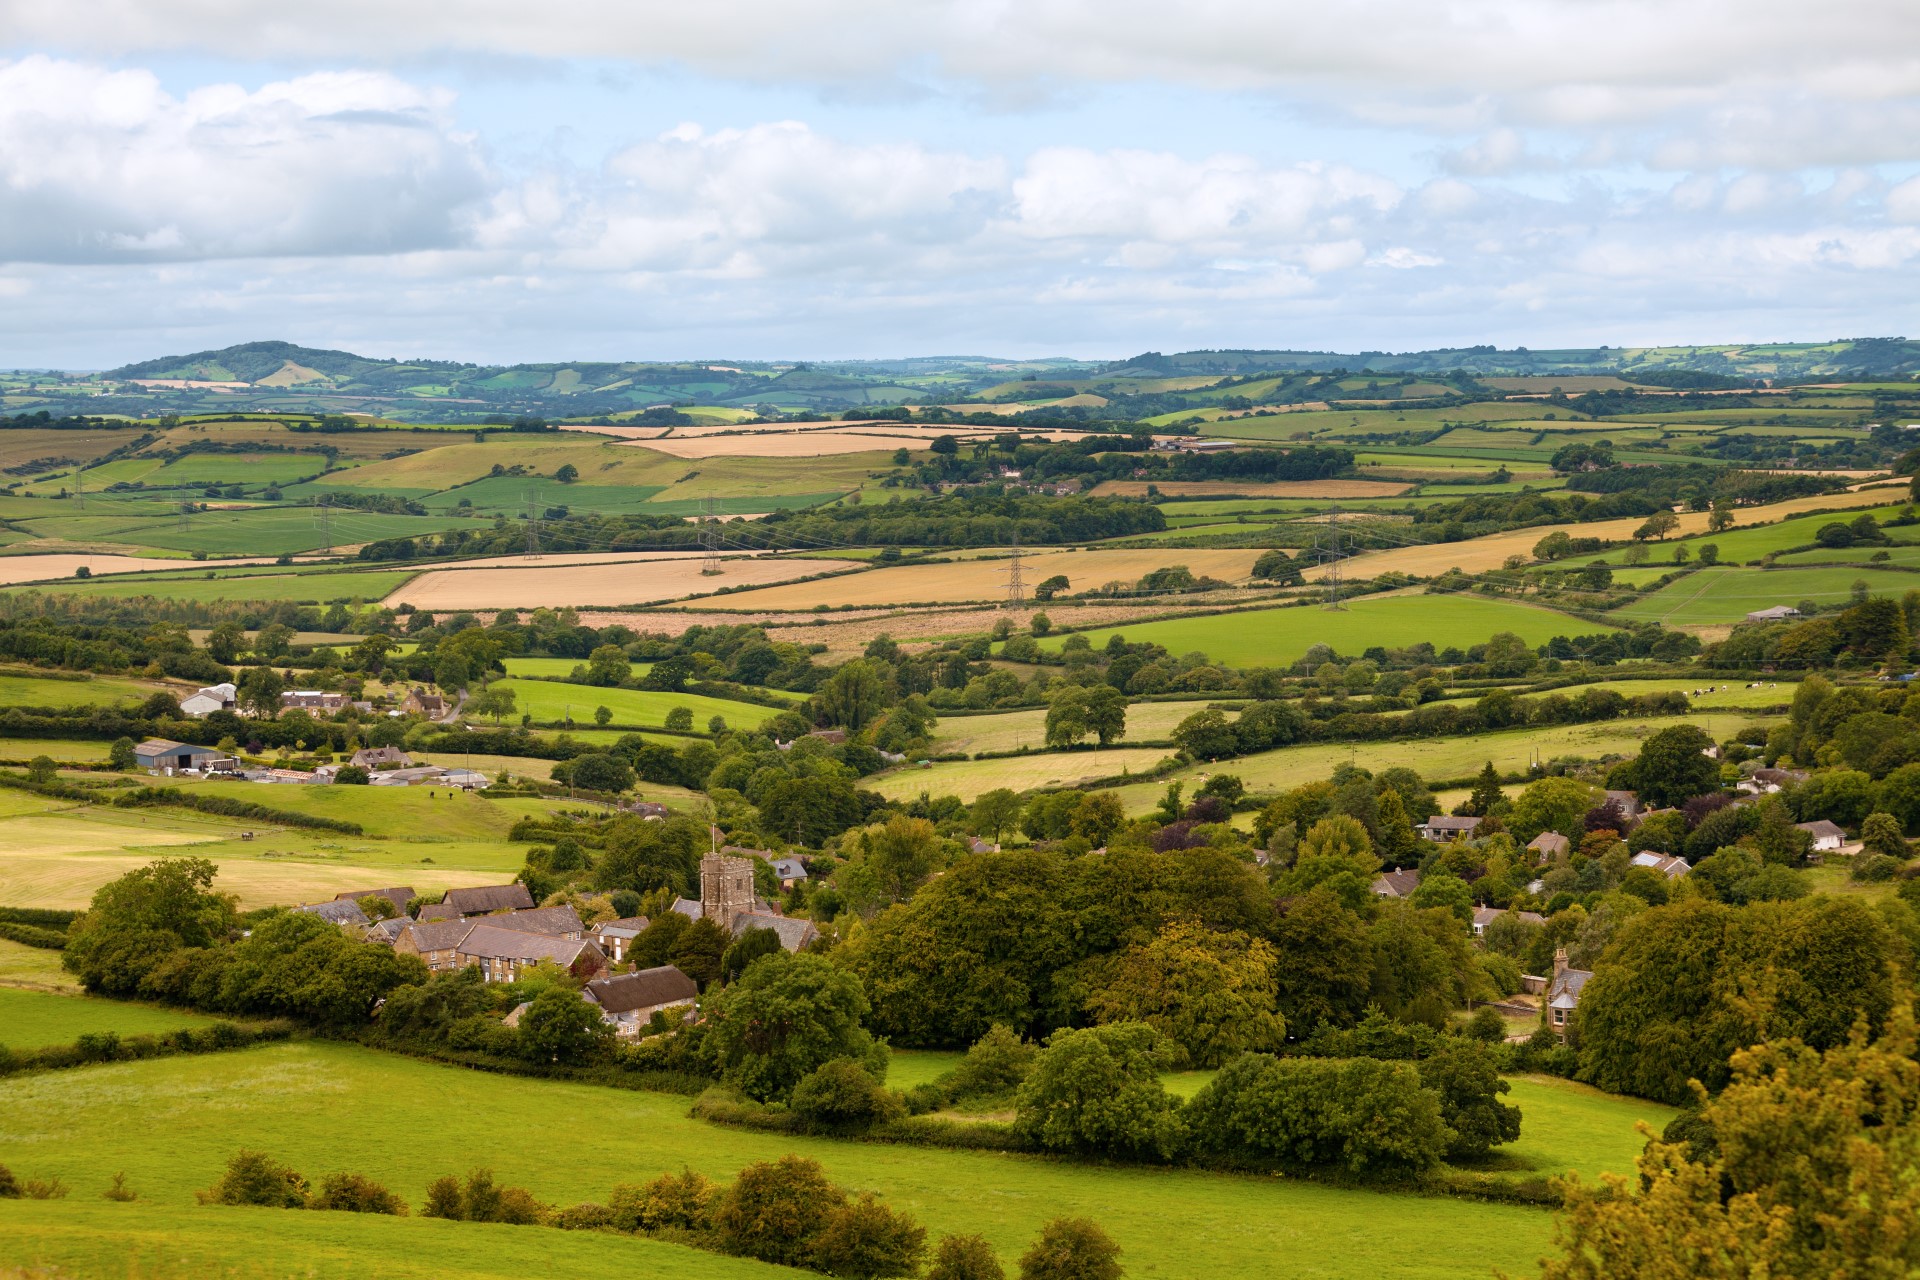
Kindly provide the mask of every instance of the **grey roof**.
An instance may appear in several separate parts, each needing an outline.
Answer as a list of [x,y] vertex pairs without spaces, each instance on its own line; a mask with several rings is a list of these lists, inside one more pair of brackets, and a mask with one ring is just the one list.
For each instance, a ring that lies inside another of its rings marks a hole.
[[401,915],[374,922],[369,927],[370,933],[388,944],[396,942],[401,934],[415,927],[416,922],[405,916]]
[[1799,616],[1800,612],[1796,607],[1784,605],[1780,605],[1749,612],[1746,616],[1748,620],[1776,620],[1790,617]]
[[1418,886],[1420,881],[1420,874],[1417,870],[1410,869],[1385,872],[1373,881],[1371,887],[1374,893],[1383,896],[1404,898],[1410,896]]
[[1590,971],[1567,968],[1554,976],[1546,993],[1547,1003],[1564,1008],[1572,1008],[1577,1004],[1584,987],[1594,974]]
[[559,938],[499,928],[484,924],[473,924],[467,935],[455,949],[458,954],[472,957],[532,961],[550,960],[563,966],[570,965],[587,953],[604,961],[604,954],[590,941]]
[[808,874],[804,865],[800,859],[788,857],[772,861],[771,866],[776,876],[783,880],[808,880]]
[[1649,850],[1634,854],[1631,860],[1632,865],[1651,869],[1671,879],[1686,875],[1691,869],[1690,863],[1684,858],[1665,855]]
[[530,909],[535,906],[526,884],[516,882],[504,885],[448,889],[445,899],[446,904],[463,914],[484,914],[492,911]]
[[572,906],[563,904],[558,906],[508,912],[476,918],[473,923],[556,937],[584,932],[584,925]]
[[[1473,923],[1476,929],[1484,929],[1501,917],[1510,913],[1505,909],[1486,907],[1476,907],[1473,913]],[[1513,912],[1521,922],[1533,924],[1545,924],[1545,917],[1539,913],[1530,911]]]
[[1813,821],[1795,824],[1798,829],[1806,832],[1818,839],[1823,838],[1832,838],[1844,840],[1846,835],[1844,829],[1829,820],[1821,819]]
[[1471,831],[1477,828],[1483,819],[1475,816],[1438,815],[1429,819],[1421,825],[1431,830]]
[[649,921],[647,917],[639,916],[600,922],[592,927],[590,935],[596,937],[617,937],[629,939],[636,937],[648,927]]
[[421,952],[448,950],[456,948],[473,928],[473,923],[463,919],[456,919],[428,922],[416,921],[404,932],[410,935],[414,947]]
[[696,998],[699,990],[693,980],[672,964],[628,974],[600,978],[587,983],[583,994],[608,1013],[622,1013]]
[[703,911],[702,902],[677,896],[670,909],[676,913],[696,920],[702,917]]
[[1527,848],[1543,852],[1558,853],[1568,851],[1571,843],[1565,835],[1555,831],[1542,831],[1528,843]]
[[350,925],[365,926],[370,921],[357,902],[349,899],[297,906],[294,910],[316,915],[334,924],[344,926]]
[[417,914],[417,919],[423,922],[457,919],[461,916],[458,908],[446,902],[423,905]]
[[348,891],[336,895],[336,901],[350,900],[358,902],[368,897],[379,896],[386,898],[393,906],[396,913],[402,916],[407,914],[409,904],[416,895],[410,886],[395,886],[389,888]]
[[409,766],[412,762],[408,754],[398,746],[384,746],[363,748],[354,752],[350,760],[351,764],[363,767],[371,768],[383,765]]
[[789,917],[763,912],[741,912],[733,919],[732,932],[737,937],[757,928],[765,928],[774,931],[787,951],[798,951],[818,937],[818,931],[811,920]]

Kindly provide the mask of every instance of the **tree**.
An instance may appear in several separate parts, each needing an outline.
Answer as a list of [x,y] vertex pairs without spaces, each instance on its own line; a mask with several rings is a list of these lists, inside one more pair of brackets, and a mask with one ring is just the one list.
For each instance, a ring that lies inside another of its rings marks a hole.
[[1726,499],[1717,499],[1713,501],[1708,523],[1708,531],[1717,534],[1731,528],[1735,522],[1731,508]]
[[292,1169],[272,1159],[263,1152],[243,1149],[231,1157],[223,1177],[212,1188],[195,1193],[201,1204],[235,1205],[298,1209],[308,1207],[308,1185],[306,1179]]
[[1051,600],[1060,593],[1070,590],[1070,581],[1066,576],[1056,574],[1040,582],[1035,589],[1034,596],[1037,601],[1046,601]]
[[245,630],[236,622],[229,620],[216,624],[209,632],[205,644],[208,655],[215,661],[225,666],[232,665],[245,644]]
[[1093,732],[1103,747],[1125,736],[1126,715],[1129,701],[1120,690],[1104,684],[1095,687],[1087,694],[1083,713],[1087,731]]
[[1539,540],[1534,546],[1532,552],[1534,559],[1552,562],[1560,559],[1572,552],[1572,540],[1570,535],[1562,530],[1555,530]]
[[1489,760],[1484,765],[1477,777],[1464,808],[1468,815],[1484,817],[1492,811],[1493,807],[1504,799],[1498,774]]
[[578,467],[571,463],[565,463],[558,468],[555,473],[555,479],[564,484],[570,484],[577,480],[579,475]]
[[1728,1087],[1673,1124],[1639,1156],[1637,1178],[1607,1176],[1599,1188],[1571,1179],[1556,1240],[1564,1254],[1543,1264],[1543,1280],[1738,1280],[1758,1276],[1901,1278],[1920,1268],[1920,1192],[1911,1175],[1920,1146],[1920,1071],[1915,1070],[1916,1037],[1911,1013],[1903,1010],[1876,1043],[1863,1027],[1821,1052],[1789,1038],[1735,1053]]
[[936,1248],[931,1265],[926,1274],[926,1280],[1005,1280],[1005,1272],[991,1246],[980,1235],[944,1235]]
[[1023,1040],[1007,1026],[996,1024],[975,1042],[949,1076],[949,1088],[954,1098],[997,1097],[1012,1093],[1026,1080],[1039,1053],[1038,1047]]
[[1642,804],[1650,808],[1676,807],[1695,796],[1720,790],[1719,765],[1704,752],[1714,745],[1710,736],[1692,724],[1681,724],[1662,729],[1647,738],[1632,768],[1632,776]]
[[1861,827],[1862,846],[1869,852],[1905,860],[1909,855],[1907,843],[1898,821],[1887,813],[1873,813],[1867,817]]
[[1286,1026],[1273,1007],[1277,958],[1271,946],[1237,931],[1220,932],[1188,921],[1166,925],[1151,941],[1124,950],[1099,967],[1086,1007],[1099,1023],[1146,1023],[1176,1044],[1195,1067],[1216,1067],[1238,1052],[1276,1050],[1285,1040]]
[[788,1266],[805,1265],[813,1239],[832,1214],[846,1204],[846,1194],[830,1181],[816,1161],[789,1154],[777,1160],[745,1166],[714,1212],[714,1225],[727,1252]]
[[[1521,1131],[1522,1111],[1499,1101],[1499,1096],[1511,1092],[1492,1054],[1483,1045],[1453,1044],[1416,1063],[1422,1085],[1438,1094],[1442,1121],[1454,1135],[1446,1151],[1449,1159],[1478,1159],[1487,1155],[1493,1146],[1518,1140]],[[1494,1012],[1484,1005],[1479,1013]]]
[[833,1210],[811,1242],[808,1257],[813,1268],[833,1276],[858,1280],[917,1275],[925,1252],[925,1230],[908,1214],[893,1212],[871,1192],[862,1192],[856,1199]]
[[885,665],[863,657],[845,663],[826,680],[813,700],[817,717],[824,723],[858,731],[876,720],[889,701],[889,679]]
[[1720,550],[1719,545],[1712,543],[1700,545],[1697,552],[1698,561],[1703,566],[1711,566],[1719,563]]
[[48,784],[58,780],[58,766],[52,758],[42,753],[33,757],[29,762],[27,768],[29,779],[35,783]]
[[467,705],[467,710],[477,716],[491,716],[497,728],[504,716],[514,715],[517,705],[515,689],[496,682],[470,699]]
[[606,644],[594,648],[589,655],[586,674],[588,684],[600,687],[618,687],[631,678],[631,664],[624,649],[616,645]]
[[595,725],[603,727],[611,722],[613,713],[610,708],[604,705],[596,706],[593,715]]
[[118,771],[130,771],[138,766],[138,758],[135,751],[136,744],[130,737],[118,737],[111,745],[109,762],[112,768]]
[[1445,909],[1463,923],[1471,923],[1474,907],[1473,892],[1466,882],[1454,875],[1431,872],[1424,876],[1412,896],[1413,905],[1421,909],[1434,908]]
[[757,1100],[785,1099],[798,1081],[827,1060],[844,1057],[879,1065],[875,1075],[885,1076],[885,1051],[862,1026],[870,1007],[857,975],[817,955],[784,954],[766,956],[752,963],[736,982],[710,1001],[706,1051],[727,1082]]
[[1174,731],[1173,738],[1181,750],[1198,760],[1213,760],[1235,754],[1238,748],[1238,737],[1222,713],[1218,710],[1208,709],[1193,714],[1184,719]]
[[163,858],[111,881],[96,892],[88,911],[71,925],[61,962],[92,992],[128,995],[136,990],[141,979],[172,952],[184,948],[209,948],[239,929],[234,898],[211,890],[218,869],[209,860],[194,858]]
[[663,725],[668,731],[679,732],[691,732],[693,720],[692,710],[685,706],[677,706],[670,709],[664,718]]
[[594,752],[575,757],[571,762],[571,778],[573,785],[588,790],[609,793],[623,792],[634,784],[634,771],[623,757],[607,753]]
[[1515,800],[1507,822],[1516,840],[1527,841],[1544,832],[1557,832],[1575,841],[1584,835],[1583,817],[1605,797],[1600,788],[1569,776],[1548,776],[1528,784]]
[[279,673],[267,666],[252,667],[242,674],[238,684],[238,701],[245,707],[263,716],[272,717],[278,713],[285,686]]
[[814,1129],[844,1133],[867,1128],[876,1122],[898,1114],[899,1104],[871,1075],[860,1062],[843,1058],[826,1062],[803,1078],[794,1088],[789,1107],[793,1114]]
[[1044,739],[1047,747],[1062,748],[1072,746],[1090,730],[1087,720],[1088,691],[1078,686],[1061,686],[1050,695],[1044,726]]
[[1439,1096],[1423,1085],[1413,1064],[1372,1059],[1279,1058],[1249,1053],[1230,1062],[1188,1105],[1187,1117],[1195,1146],[1223,1155],[1276,1162],[1293,1170],[1336,1167],[1353,1174],[1424,1171],[1439,1163],[1453,1137],[1442,1119]]
[[1158,1074],[1170,1064],[1169,1048],[1157,1031],[1144,1023],[1119,1023],[1087,1029],[1055,1031],[1017,1095],[1015,1129],[1025,1138],[1047,1149],[1167,1159],[1175,1152],[1182,1135],[1178,1101],[1166,1093]]
[[1649,538],[1663,540],[1678,527],[1680,522],[1678,516],[1668,510],[1655,511],[1633,534],[1635,541],[1643,541]]
[[1120,1249],[1097,1224],[1087,1219],[1062,1217],[1049,1221],[1019,1262],[1021,1280],[1119,1280],[1124,1273],[1118,1262]]
[[997,844],[1003,832],[1017,821],[1022,805],[1017,794],[1008,788],[998,788],[983,793],[975,800],[970,812],[971,824],[976,832],[987,836]]
[[891,901],[903,901],[938,868],[941,858],[940,839],[932,823],[926,820],[895,813],[884,823],[865,828],[857,837],[857,847]]
[[367,768],[349,764],[339,768],[334,775],[334,784],[339,785],[370,785],[371,775]]

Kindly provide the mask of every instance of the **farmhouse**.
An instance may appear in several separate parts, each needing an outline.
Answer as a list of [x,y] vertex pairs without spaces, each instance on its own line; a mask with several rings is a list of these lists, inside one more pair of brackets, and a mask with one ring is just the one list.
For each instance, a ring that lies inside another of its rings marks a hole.
[[1822,853],[1839,851],[1846,841],[1846,835],[1844,830],[1836,824],[1826,819],[1795,824],[1798,829],[1807,833],[1813,838],[1812,851]]
[[1778,793],[1785,787],[1805,781],[1808,775],[1803,771],[1774,768],[1761,768],[1753,771],[1751,775],[1737,784],[1737,790],[1753,795]]
[[158,774],[201,769],[211,762],[222,757],[216,749],[190,745],[164,739],[149,739],[135,746],[136,762],[150,773]]
[[1482,821],[1480,817],[1471,816],[1438,815],[1420,824],[1417,829],[1424,838],[1433,842],[1442,843],[1473,835]]
[[282,710],[300,709],[333,712],[346,708],[350,700],[345,694],[318,690],[298,690],[281,693],[280,701]]
[[362,903],[368,898],[379,897],[386,899],[392,906],[394,913],[400,916],[407,916],[409,904],[416,895],[410,886],[398,886],[389,888],[350,891],[337,894],[335,901],[351,900]]
[[1631,865],[1650,869],[1655,871],[1669,879],[1677,879],[1688,874],[1691,869],[1689,862],[1683,858],[1665,855],[1650,851],[1643,851],[1631,857]]
[[641,916],[602,922],[594,926],[588,935],[615,964],[625,963],[627,954],[636,938],[647,928],[649,921],[647,917]]
[[1420,873],[1414,869],[1388,871],[1379,876],[1372,882],[1371,889],[1375,895],[1390,898],[1410,898],[1420,884]]
[[1554,831],[1545,831],[1534,837],[1526,847],[1537,855],[1537,860],[1543,862],[1568,853],[1571,843],[1566,836]]
[[577,974],[598,973],[606,968],[605,955],[592,943],[584,940],[561,938],[497,927],[490,924],[471,924],[466,935],[453,948],[456,966],[479,965],[484,982],[516,981],[525,971],[543,962],[554,963]]
[[1801,611],[1792,606],[1781,605],[1750,612],[1745,615],[1746,622],[1759,622],[1782,621],[1801,616]]
[[613,1026],[617,1035],[626,1038],[636,1038],[657,1012],[676,1010],[693,1011],[698,993],[696,983],[675,966],[667,965],[631,973],[597,978],[587,983],[582,995],[599,1008],[602,1020]]
[[405,751],[395,746],[365,748],[355,751],[349,760],[350,764],[370,771],[410,767],[413,762]]
[[436,693],[430,693],[416,685],[405,697],[400,706],[400,711],[405,714],[420,715],[432,719],[439,719],[447,714],[448,709],[445,698]]
[[535,905],[526,885],[518,882],[504,885],[448,889],[443,903],[462,915],[480,915],[496,911],[532,909]]
[[217,711],[233,710],[236,704],[237,692],[236,686],[231,683],[225,682],[212,686],[202,687],[189,697],[180,702],[181,713],[189,717],[198,719]]
[[1562,947],[1555,951],[1553,974],[1546,989],[1544,1001],[1552,1027],[1564,1042],[1567,1036],[1567,1028],[1572,1015],[1578,1006],[1583,988],[1593,975],[1591,971],[1569,968],[1566,949]]
[[474,926],[468,921],[456,919],[430,922],[414,921],[411,926],[400,930],[392,942],[397,953],[417,955],[434,972],[448,971],[461,967],[462,963],[457,954],[457,948]]

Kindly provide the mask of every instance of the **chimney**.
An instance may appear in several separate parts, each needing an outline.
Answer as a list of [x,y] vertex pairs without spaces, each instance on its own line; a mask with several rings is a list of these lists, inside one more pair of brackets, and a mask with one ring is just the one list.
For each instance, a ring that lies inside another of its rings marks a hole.
[[1556,980],[1560,978],[1568,968],[1568,957],[1566,949],[1563,945],[1555,950],[1553,976]]

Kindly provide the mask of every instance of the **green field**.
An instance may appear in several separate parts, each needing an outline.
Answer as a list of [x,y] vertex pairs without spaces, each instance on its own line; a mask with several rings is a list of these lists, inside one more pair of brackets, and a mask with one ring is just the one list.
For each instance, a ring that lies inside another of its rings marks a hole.
[[[611,1264],[623,1242],[529,1228],[477,1228],[418,1219],[378,1220],[267,1210],[212,1210],[194,1206],[191,1192],[214,1181],[228,1156],[242,1143],[271,1153],[313,1178],[340,1169],[364,1172],[418,1204],[433,1177],[486,1163],[503,1183],[523,1185],[553,1204],[603,1199],[611,1185],[687,1166],[724,1179],[744,1164],[793,1151],[818,1159],[843,1186],[875,1190],[937,1234],[980,1231],[1010,1265],[1045,1220],[1064,1213],[1094,1217],[1119,1241],[1130,1276],[1448,1278],[1527,1270],[1547,1246],[1551,1218],[1540,1210],[1439,1198],[1405,1198],[1273,1178],[1081,1164],[1003,1154],[861,1144],[716,1128],[688,1118],[686,1098],[515,1078],[446,1068],[339,1044],[310,1042],[221,1054],[72,1070],[0,1082],[0,1158],[22,1178],[57,1175],[77,1190],[72,1200],[0,1215],[0,1262],[35,1261],[54,1245],[98,1262],[120,1258],[116,1235],[171,1228],[175,1246],[241,1262],[257,1245],[220,1236],[236,1218],[351,1250],[368,1238],[387,1244],[396,1258],[431,1257],[435,1276],[552,1274],[558,1252],[588,1238],[604,1250],[577,1256]],[[299,1275],[406,1275],[381,1265],[352,1272],[329,1247],[298,1255]],[[99,1188],[119,1169],[143,1198],[125,1215],[95,1210]],[[657,1245],[648,1274],[700,1276],[709,1258]],[[342,1122],[361,1132],[404,1133],[431,1124],[432,1141],[342,1141]],[[541,1261],[518,1272],[496,1250],[525,1239]],[[566,1158],[528,1136],[565,1134]],[[77,1229],[49,1240],[48,1226],[69,1222]],[[486,1122],[439,1124],[451,1116],[493,1118]]]
[[[108,676],[97,676],[82,680],[56,679],[0,673],[0,707],[96,707],[137,705],[162,687],[158,684]],[[178,694],[193,692],[190,688],[174,685],[168,691]],[[11,754],[13,749],[0,744],[0,752]],[[68,756],[61,759],[81,758]]]
[[[1711,543],[1718,547],[1721,564],[1742,564],[1791,547],[1814,544],[1818,529],[1833,522],[1847,523],[1861,515],[1870,515],[1882,523],[1899,515],[1903,507],[1896,504],[1882,507],[1845,510],[1801,516],[1771,523],[1646,544],[1650,563],[1672,561],[1675,547],[1686,546],[1690,557],[1696,556],[1700,545]],[[1599,557],[1577,557],[1580,564],[1596,558],[1622,565],[1626,548],[1618,548]],[[1847,549],[1862,560],[1879,548],[1865,545]],[[1920,530],[1893,529],[1889,536],[1896,538],[1920,536]]]
[[[1039,709],[964,716],[943,716],[938,723],[934,749],[937,754],[1012,751],[1024,747],[1043,749],[1046,711]],[[1136,702],[1127,708],[1125,741],[1166,741],[1182,720],[1210,705],[1204,701]]]
[[0,986],[0,1044],[15,1050],[71,1043],[81,1035],[112,1031],[121,1035],[150,1034],[210,1024],[214,1019],[153,1005],[50,993]]
[[1920,587],[1920,575],[1892,570],[1878,570],[1844,566],[1781,569],[1729,568],[1703,569],[1661,589],[1623,605],[1614,616],[1633,621],[1658,621],[1671,626],[1738,623],[1750,612],[1809,599],[1826,606],[1849,600],[1854,582],[1865,582],[1870,593],[1897,596]]
[[733,727],[753,727],[778,713],[778,709],[693,694],[593,687],[552,681],[509,678],[495,683],[494,687],[511,689],[516,697],[516,715],[531,714],[537,723],[559,722],[570,713],[574,724],[592,726],[596,707],[605,706],[612,712],[614,725],[661,726],[669,710],[683,706],[692,710],[695,730],[705,733],[710,717],[720,715]]
[[90,579],[68,579],[35,585],[31,590],[123,599],[149,595],[196,602],[231,600],[299,603],[365,602],[381,600],[413,577],[417,571],[376,569],[362,571],[302,572],[267,568],[248,573],[205,571],[195,576],[182,576],[177,573],[120,575]]
[[160,516],[130,519],[122,515],[65,515],[22,522],[37,536],[100,544],[120,544],[218,556],[291,554],[352,545],[387,538],[433,533],[468,523],[463,517],[390,515],[343,509],[330,511],[324,524],[318,507],[260,507],[256,508],[196,512],[186,517]]
[[955,795],[968,802],[984,792],[1002,788],[1018,791],[1040,788],[1077,786],[1087,781],[1152,769],[1173,752],[1171,748],[1112,747],[1100,750],[1069,753],[1039,752],[1024,756],[936,763],[924,768],[902,766],[863,781],[862,785],[894,800],[909,800],[924,793],[934,796]]
[[[557,657],[510,657],[502,660],[509,676],[563,679],[570,675],[575,668],[585,665],[585,659]],[[652,663],[641,662],[630,664],[634,675],[639,676],[651,669]]]
[[30,946],[7,939],[0,939],[0,987],[68,993],[78,992],[79,982],[61,966],[60,952]]
[[[1354,656],[1375,645],[1399,649],[1425,640],[1439,649],[1483,644],[1496,632],[1512,631],[1534,646],[1558,635],[1588,634],[1608,628],[1535,606],[1462,595],[1410,595],[1357,599],[1339,612],[1311,606],[1185,618],[1100,629],[1082,633],[1097,650],[1116,633],[1135,643],[1156,642],[1176,654],[1201,651],[1215,661],[1233,667],[1284,666],[1298,659],[1314,643],[1328,643],[1341,655]],[[1057,652],[1065,637],[1055,635],[1041,641],[1043,647]]]

